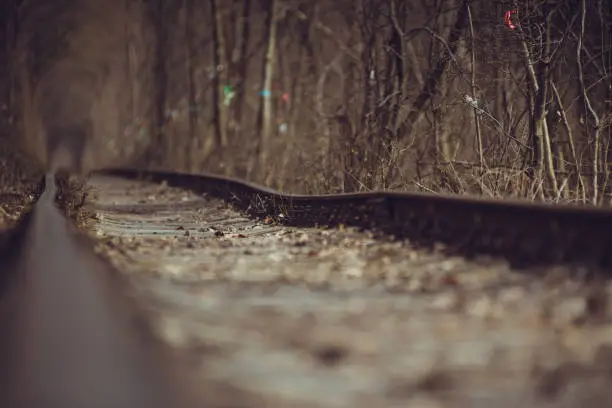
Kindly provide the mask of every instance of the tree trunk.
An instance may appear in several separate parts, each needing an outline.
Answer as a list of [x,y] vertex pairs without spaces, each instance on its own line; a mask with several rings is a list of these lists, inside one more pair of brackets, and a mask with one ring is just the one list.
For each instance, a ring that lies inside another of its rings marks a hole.
[[[472,97],[473,101],[478,101],[478,96],[476,93],[476,61],[475,38],[474,29],[469,2],[466,5],[469,24],[471,48],[471,77],[470,81]],[[475,104],[473,107],[473,113],[475,126],[476,146],[477,154],[481,171],[484,171],[485,162],[483,152],[483,144],[480,126],[479,113],[479,107]]]
[[266,165],[269,145],[269,141],[272,135],[272,117],[273,113],[272,98],[271,94],[274,75],[274,71],[276,48],[276,37],[277,25],[276,16],[277,0],[269,0],[266,21],[266,39],[267,37],[266,54],[262,66],[262,80],[263,86],[261,92],[261,103],[259,108],[257,124],[258,138],[259,142],[258,149],[258,164],[259,168],[258,173],[261,174]]
[[587,139],[589,139],[589,126],[593,126],[593,135],[592,139],[593,151],[592,166],[593,170],[592,185],[592,204],[599,204],[599,182],[598,178],[599,168],[600,131],[599,118],[597,114],[592,106],[585,83],[582,60],[582,55],[584,39],[586,14],[586,0],[581,0],[580,31],[576,51],[576,58],[578,74],[578,79],[584,108],[583,113],[585,120],[585,124]]
[[212,17],[213,43],[213,58],[215,74],[213,81],[213,117],[215,132],[215,139],[216,147],[223,148],[227,146],[228,142],[226,130],[226,111],[222,97],[223,93],[223,87],[227,82],[227,68],[225,52],[225,39],[223,33],[223,26],[222,15],[219,6],[219,0],[210,0]]
[[193,0],[184,0],[185,14],[185,30],[186,52],[187,78],[188,85],[189,129],[188,139],[185,142],[184,165],[186,170],[192,170],[192,166],[193,156],[192,151],[197,137],[196,133],[197,129],[197,116],[194,75],[194,58],[195,54],[194,45],[194,35],[192,27],[192,16],[194,11]]
[[533,152],[531,165],[537,169],[545,171],[555,195],[558,196],[558,189],[552,155],[551,145],[546,120],[546,105],[548,97],[548,86],[550,74],[550,43],[551,39],[550,36],[552,9],[550,4],[544,5],[544,16],[545,22],[543,44],[543,59],[536,67],[530,52],[525,35],[519,25],[523,54],[531,87],[531,98],[533,110],[531,115],[532,133],[532,144]]
[[577,188],[577,195],[582,198],[583,203],[586,202],[586,191],[580,164],[578,158],[571,126],[570,126],[562,100],[556,87],[555,83],[551,81],[551,88],[557,104],[559,108],[559,113],[560,113],[562,122],[567,133],[568,142],[571,159],[575,169],[578,187]]
[[235,72],[234,85],[235,89],[234,102],[233,129],[237,133],[244,129],[242,122],[243,110],[245,103],[245,87],[247,75],[247,62],[246,58],[250,34],[250,0],[242,0],[242,12],[240,20],[236,26],[236,45],[233,52],[232,59],[233,65],[236,67]]
[[162,131],[163,125],[165,121],[165,111],[167,95],[168,74],[166,68],[168,35],[165,20],[165,0],[153,0],[152,20],[155,39],[154,64],[155,92],[154,103],[154,125],[150,127],[151,141],[147,156],[148,165],[160,165],[163,159],[164,145],[164,135]]

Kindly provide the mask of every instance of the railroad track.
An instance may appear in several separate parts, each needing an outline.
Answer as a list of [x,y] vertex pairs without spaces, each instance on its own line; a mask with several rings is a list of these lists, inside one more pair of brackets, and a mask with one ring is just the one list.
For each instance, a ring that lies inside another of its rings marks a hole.
[[132,169],[108,169],[105,174],[131,178],[144,176],[153,181],[165,181],[170,185],[212,195],[230,203],[254,217],[268,217],[287,225],[302,227],[321,225],[333,226],[346,225],[369,229],[425,245],[436,243],[447,244],[449,251],[465,255],[484,254],[503,256],[517,266],[531,266],[557,264],[569,264],[608,271],[612,265],[612,210],[561,205],[557,206],[506,200],[489,200],[415,193],[366,193],[312,196],[287,195],[240,180],[210,175],[196,175],[154,171],[142,172]]
[[48,174],[44,181],[44,189],[35,206],[7,242],[2,255],[3,288],[2,341],[2,358],[0,394],[0,406],[7,407],[141,407],[197,406],[188,400],[182,401],[190,392],[167,374],[173,371],[164,351],[147,332],[146,324],[125,295],[119,277],[110,273],[107,266],[93,255],[83,237],[79,239],[70,228],[68,221],[54,204],[58,192],[54,175]]
[[0,369],[2,406],[99,406],[368,407],[377,406],[550,406],[601,405],[610,398],[607,385],[612,364],[612,328],[607,307],[610,289],[605,278],[610,266],[612,211],[412,194],[375,193],[326,196],[289,196],[242,181],[222,177],[112,168],[89,176],[77,235],[53,205],[55,195],[53,177],[47,177],[45,192],[4,247],[2,267],[13,272],[3,279],[3,365]]

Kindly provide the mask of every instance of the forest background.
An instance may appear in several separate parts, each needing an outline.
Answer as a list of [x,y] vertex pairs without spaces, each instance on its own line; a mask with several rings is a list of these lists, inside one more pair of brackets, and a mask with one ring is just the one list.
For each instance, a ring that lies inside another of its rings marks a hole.
[[[53,3],[41,0],[6,0],[1,7],[2,137],[27,148],[44,162],[46,153],[41,148],[41,111],[53,101],[49,90],[58,84],[80,87],[81,94],[91,95],[89,141],[85,156],[91,168],[107,165],[143,166],[195,172],[208,171],[246,178],[287,192],[326,193],[377,190],[426,191],[608,205],[612,192],[612,4],[602,0],[414,0],[341,0],[327,1],[297,0],[62,0]],[[73,106],[66,121],[79,114]]]

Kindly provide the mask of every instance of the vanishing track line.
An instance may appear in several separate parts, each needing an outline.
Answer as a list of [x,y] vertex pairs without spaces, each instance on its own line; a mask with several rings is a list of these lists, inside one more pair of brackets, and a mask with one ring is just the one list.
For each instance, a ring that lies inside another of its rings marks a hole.
[[0,392],[0,405],[7,408],[70,407],[153,407],[196,406],[187,397],[189,390],[169,375],[173,370],[164,349],[150,337],[140,315],[130,305],[117,276],[113,276],[108,267],[94,255],[85,239],[76,235],[65,217],[56,206],[57,188],[54,175],[48,174],[45,178],[45,189],[32,210],[26,217],[3,250],[1,262],[3,278],[2,297]]
[[[220,177],[112,168],[89,176],[83,214],[89,214],[76,236],[54,205],[53,179],[47,176],[47,189],[4,255],[11,254],[11,279],[4,279],[2,360],[2,406],[41,406],[43,400],[57,402],[55,406],[180,406],[176,399],[196,387],[202,406],[280,407],[507,406],[604,406],[611,396],[607,385],[612,364],[612,325],[607,306],[612,288],[605,278],[610,269],[612,211],[414,194],[375,193],[326,196],[286,195],[235,179]],[[148,323],[133,324],[134,315]]]
[[221,198],[254,217],[271,217],[291,226],[304,227],[319,225],[335,226],[346,225],[369,229],[422,244],[444,243],[455,253],[468,255],[481,254],[503,256],[517,266],[531,266],[558,264],[568,264],[609,271],[612,267],[612,211],[608,209],[561,205],[553,205],[507,200],[489,200],[443,195],[383,192],[312,196],[283,194],[242,180],[203,174],[198,175],[156,171],[143,172],[133,169],[108,169],[101,173],[131,178],[145,177],[152,181],[165,181],[170,185]]

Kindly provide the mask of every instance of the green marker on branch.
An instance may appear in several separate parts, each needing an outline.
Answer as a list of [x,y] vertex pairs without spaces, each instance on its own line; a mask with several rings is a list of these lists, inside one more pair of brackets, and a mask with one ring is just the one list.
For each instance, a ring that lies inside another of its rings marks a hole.
[[233,90],[231,86],[227,85],[223,87],[223,92],[225,96],[224,100],[224,104],[225,106],[229,106],[231,102],[231,101],[235,95],[235,91]]

